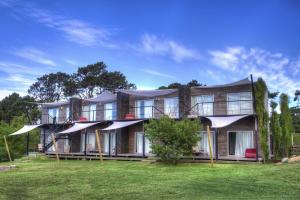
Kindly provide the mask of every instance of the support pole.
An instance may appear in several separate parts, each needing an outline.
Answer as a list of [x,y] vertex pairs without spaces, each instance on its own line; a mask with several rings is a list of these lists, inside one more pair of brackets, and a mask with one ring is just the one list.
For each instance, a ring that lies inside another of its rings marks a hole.
[[99,155],[100,160],[102,163],[103,160],[101,148],[101,143],[100,139],[101,135],[100,134],[100,130],[97,129],[96,132],[96,139]]
[[28,157],[29,155],[29,141],[30,137],[29,139],[30,135],[29,137],[29,132],[27,132],[27,138],[26,149],[26,153]]
[[209,150],[211,163],[211,167],[213,167],[213,156],[212,149],[211,138],[211,134],[209,126],[207,126],[208,140],[209,146]]
[[4,136],[4,140],[6,148],[7,153],[9,158],[9,161],[12,162],[11,156],[10,153],[8,145],[6,138],[6,136]]
[[111,157],[111,132],[110,130],[108,134],[109,138],[109,157]]
[[58,162],[59,162],[59,158],[58,153],[57,142],[56,144],[54,133],[51,134],[53,143],[55,150],[56,157]]
[[115,133],[115,154],[116,158],[118,154],[118,136],[117,138],[118,134],[118,130],[116,130]]
[[145,157],[145,134],[143,132],[143,157]]
[[85,129],[85,134],[84,132],[85,137],[85,141],[84,152],[85,158],[87,155],[87,129]]
[[218,141],[219,129],[216,129],[215,132],[215,146],[216,160],[218,160]]

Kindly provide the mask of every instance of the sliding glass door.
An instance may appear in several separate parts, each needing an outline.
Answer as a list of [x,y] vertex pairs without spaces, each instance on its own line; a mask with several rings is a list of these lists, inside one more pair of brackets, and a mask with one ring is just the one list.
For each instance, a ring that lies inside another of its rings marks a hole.
[[240,156],[245,156],[245,150],[248,148],[254,148],[253,140],[254,142],[253,136],[253,132],[251,131],[231,131],[233,132],[228,132],[228,137],[229,151],[229,155]]
[[[136,132],[136,152],[137,154],[141,154],[142,156],[143,152],[143,144],[144,132]],[[146,155],[150,153],[151,151],[151,145],[149,139],[145,137],[145,153]]]
[[[103,134],[104,138],[103,136],[104,144],[104,153],[108,153],[107,154],[109,153],[109,148],[112,155],[113,154],[115,153],[116,145],[116,132],[106,132]],[[109,146],[109,139],[111,143],[111,146]]]

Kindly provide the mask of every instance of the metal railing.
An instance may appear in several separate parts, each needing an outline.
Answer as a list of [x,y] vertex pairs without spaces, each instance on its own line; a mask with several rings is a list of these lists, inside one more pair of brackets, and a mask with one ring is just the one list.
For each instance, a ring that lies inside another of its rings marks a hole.
[[[220,101],[206,102],[196,103],[196,104],[191,106],[191,107],[185,115],[204,116],[225,115],[237,115],[250,114],[254,114],[253,104],[253,100],[232,100],[228,101]],[[248,102],[251,104],[243,104],[243,102]],[[238,103],[234,105],[234,104],[230,105],[230,103]]]
[[140,119],[144,119],[159,118],[163,116],[168,116],[172,118],[178,118],[179,116],[179,109],[177,109],[173,111],[167,112],[167,113],[163,111],[155,106],[142,106],[136,107],[138,106],[133,106],[129,108],[129,113],[134,114],[135,118]]
[[[113,120],[117,119],[117,109],[97,109],[99,110],[82,111],[81,113],[81,117],[86,117],[88,121],[106,120]],[[106,116],[106,111],[111,111],[110,115]],[[97,115],[98,113],[98,117]]]

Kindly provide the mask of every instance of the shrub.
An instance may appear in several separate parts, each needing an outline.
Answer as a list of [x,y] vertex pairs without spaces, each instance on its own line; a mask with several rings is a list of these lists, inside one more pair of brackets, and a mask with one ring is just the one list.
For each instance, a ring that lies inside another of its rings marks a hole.
[[146,137],[148,137],[152,144],[151,146],[153,153],[163,161],[171,163],[176,164],[180,157],[184,155],[191,155],[193,151],[193,147],[196,145],[200,138],[199,133],[201,126],[198,120],[193,120],[185,119],[180,121],[176,121],[168,117],[163,117],[157,120],[153,119],[149,123],[145,125],[145,131]]

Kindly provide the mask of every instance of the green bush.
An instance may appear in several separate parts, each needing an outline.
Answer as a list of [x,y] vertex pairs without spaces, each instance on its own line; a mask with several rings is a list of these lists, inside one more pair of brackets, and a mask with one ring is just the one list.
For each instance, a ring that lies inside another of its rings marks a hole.
[[201,126],[198,120],[193,120],[185,119],[180,121],[176,121],[168,117],[163,117],[157,120],[153,119],[149,123],[145,125],[145,133],[146,137],[148,137],[152,144],[151,147],[153,153],[163,161],[166,162],[176,164],[180,157],[184,155],[191,155],[193,151],[193,147],[196,145],[200,138],[199,133]]

